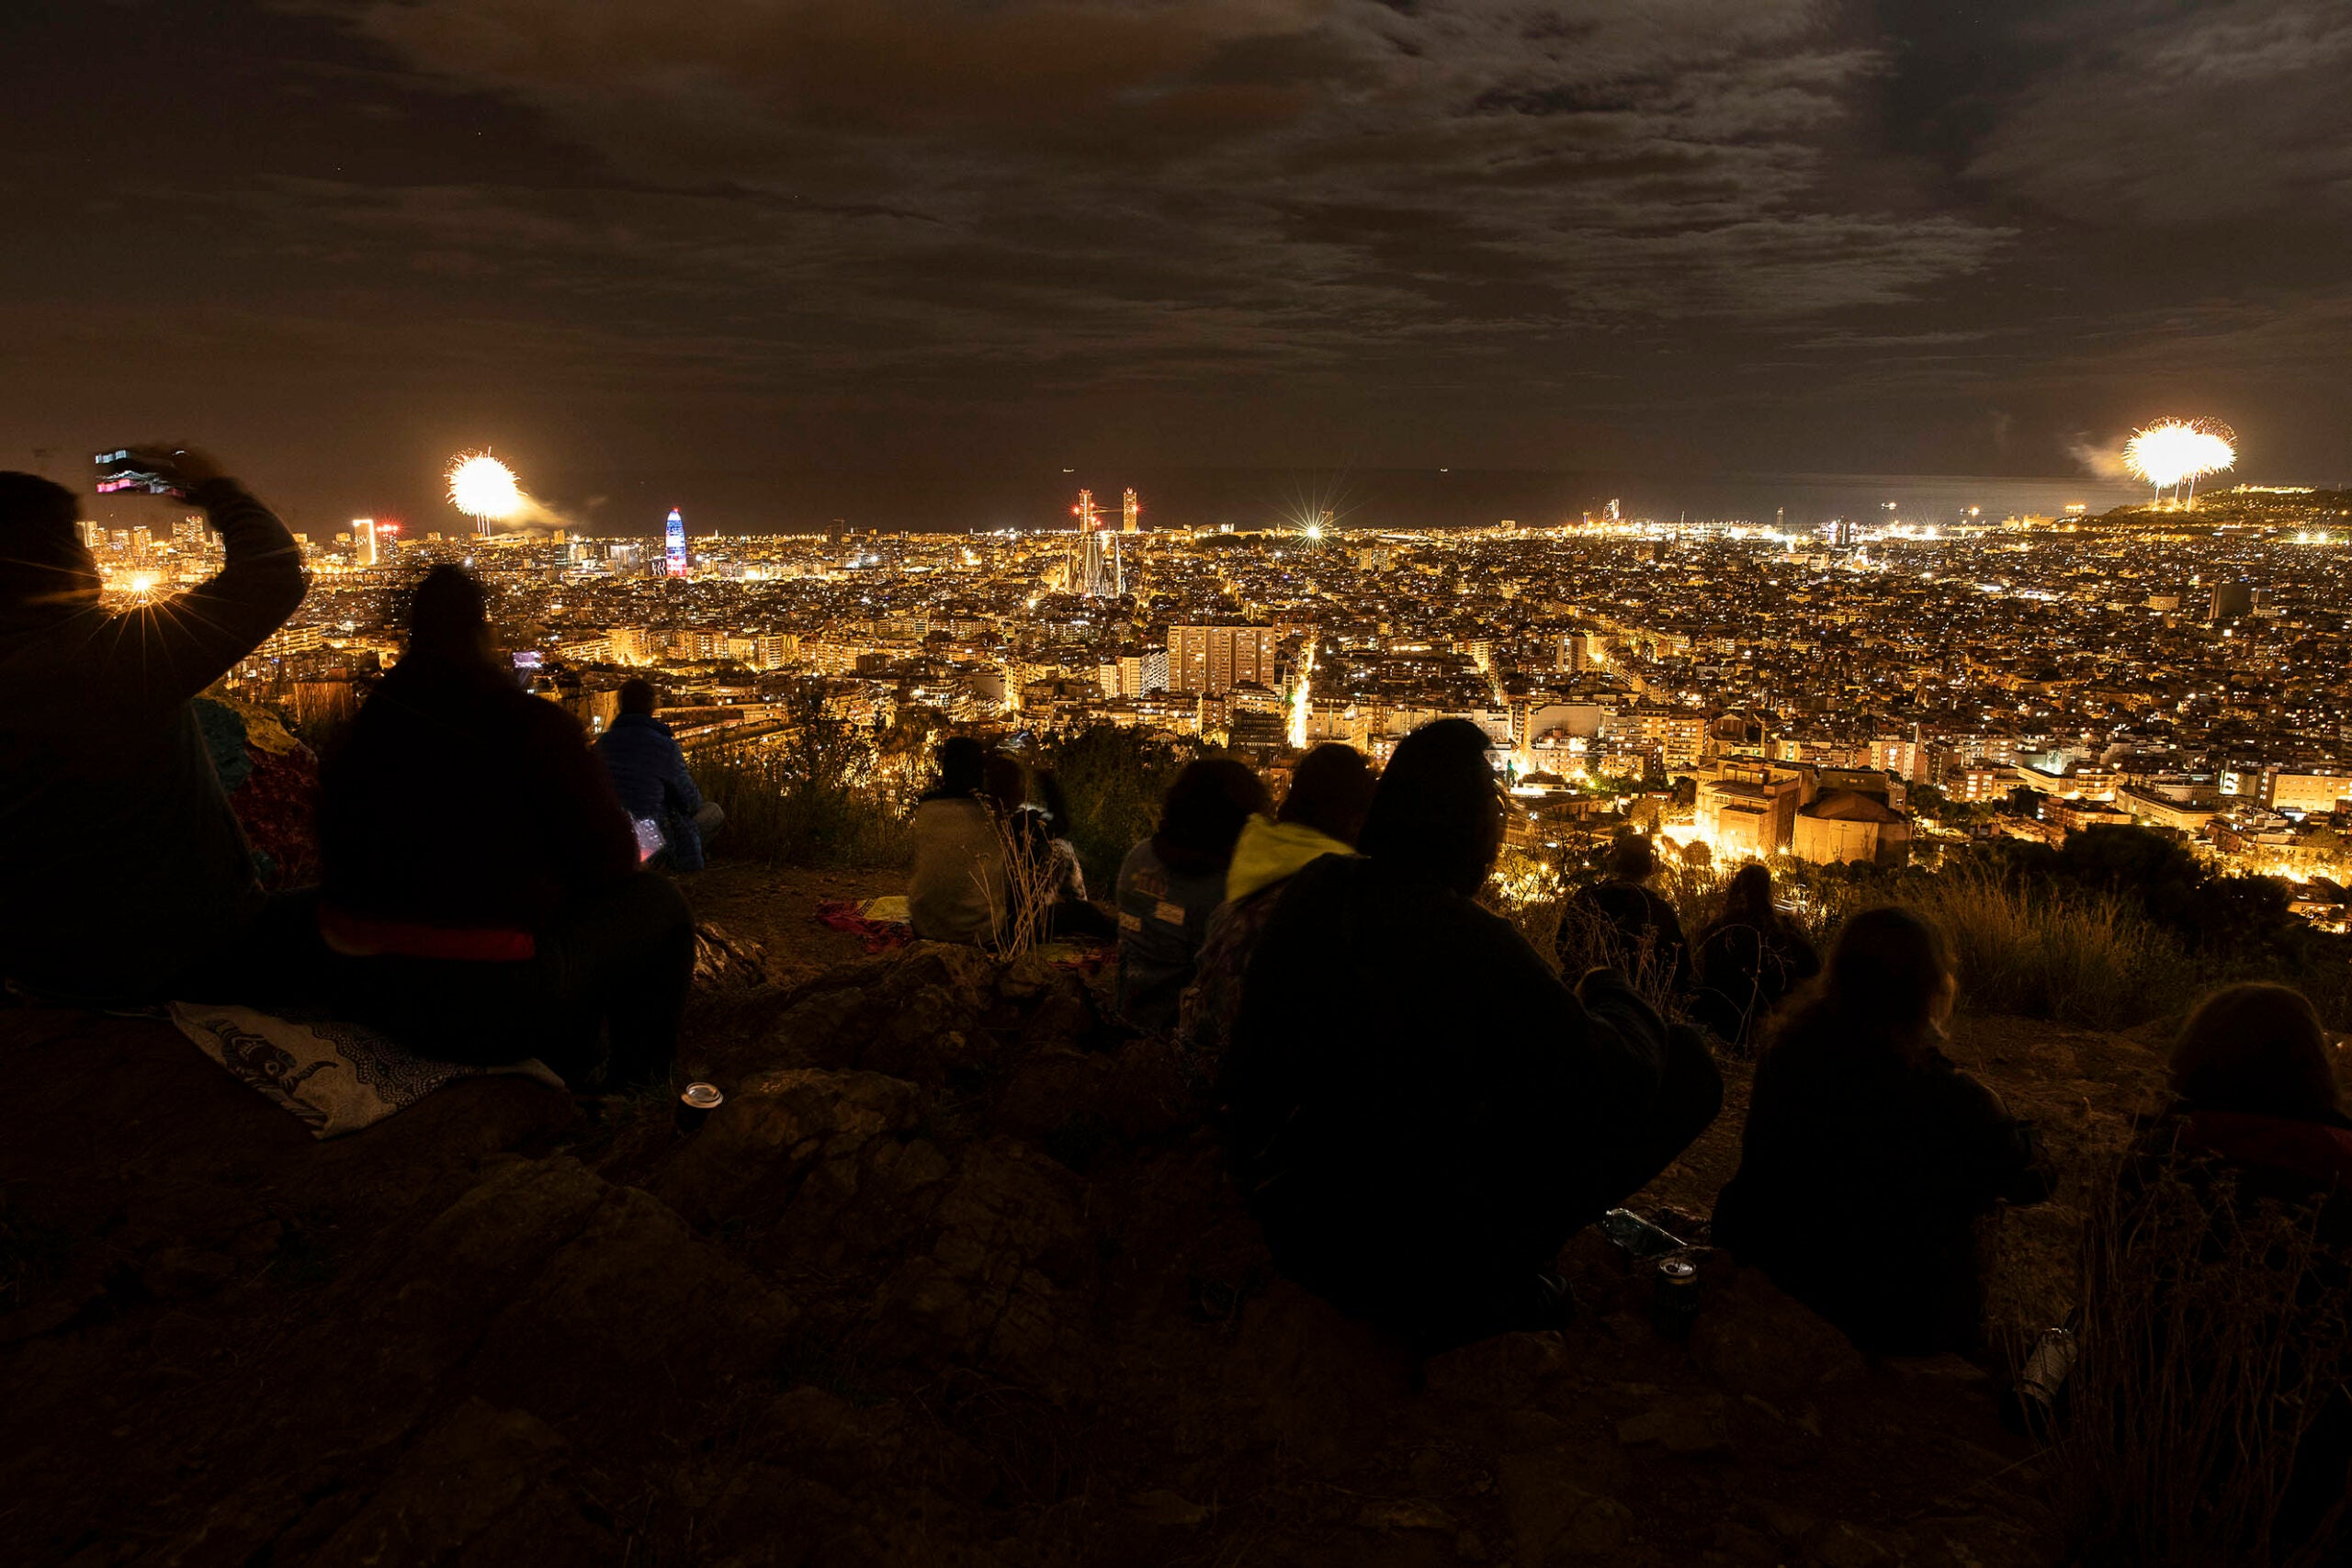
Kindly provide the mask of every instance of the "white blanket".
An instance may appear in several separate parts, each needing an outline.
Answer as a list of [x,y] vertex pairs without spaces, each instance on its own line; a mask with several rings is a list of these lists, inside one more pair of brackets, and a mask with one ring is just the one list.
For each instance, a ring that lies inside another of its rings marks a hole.
[[173,1020],[209,1057],[307,1125],[318,1139],[335,1137],[368,1127],[455,1079],[494,1074],[524,1074],[561,1090],[563,1080],[536,1059],[481,1068],[430,1060],[373,1031],[347,1022],[290,1021],[244,1008],[174,1002],[169,1010]]

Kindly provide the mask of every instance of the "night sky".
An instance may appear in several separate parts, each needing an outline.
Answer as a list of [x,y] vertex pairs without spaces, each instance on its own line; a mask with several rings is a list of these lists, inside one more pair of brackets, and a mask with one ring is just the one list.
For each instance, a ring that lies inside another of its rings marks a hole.
[[444,457],[487,442],[557,507],[612,532],[656,527],[660,504],[686,502],[698,528],[864,518],[960,524],[1126,472],[1223,466],[1357,474],[1438,466],[1693,476],[1756,470],[2069,476],[2135,423],[2173,412],[2229,420],[2256,481],[2346,478],[2346,365],[2352,360],[2352,6],[2342,0],[1897,0],[1846,5],[1778,0],[23,0],[1,8],[0,462],[83,482],[97,445],[164,433],[212,445],[312,527],[370,510],[451,525],[429,501]]

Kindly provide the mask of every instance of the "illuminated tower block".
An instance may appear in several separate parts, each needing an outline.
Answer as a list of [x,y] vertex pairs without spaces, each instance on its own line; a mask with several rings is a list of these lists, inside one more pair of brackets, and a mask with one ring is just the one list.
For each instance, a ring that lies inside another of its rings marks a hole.
[[673,507],[667,515],[665,525],[665,553],[667,575],[682,579],[686,577],[688,570],[684,526],[681,511]]

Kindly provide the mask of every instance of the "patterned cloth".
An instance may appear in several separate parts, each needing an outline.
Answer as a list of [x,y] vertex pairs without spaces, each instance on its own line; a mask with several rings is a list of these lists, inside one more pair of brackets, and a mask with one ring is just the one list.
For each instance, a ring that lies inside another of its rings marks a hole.
[[339,1136],[371,1126],[455,1079],[496,1073],[529,1076],[559,1090],[565,1089],[562,1079],[535,1059],[484,1068],[423,1058],[387,1037],[355,1024],[329,1021],[296,1021],[242,1008],[174,1002],[169,1010],[173,1021],[213,1060],[308,1126],[320,1140]]
[[914,939],[907,919],[907,898],[902,895],[863,900],[824,900],[818,904],[814,917],[820,923],[862,940],[868,953],[887,951],[908,944]]

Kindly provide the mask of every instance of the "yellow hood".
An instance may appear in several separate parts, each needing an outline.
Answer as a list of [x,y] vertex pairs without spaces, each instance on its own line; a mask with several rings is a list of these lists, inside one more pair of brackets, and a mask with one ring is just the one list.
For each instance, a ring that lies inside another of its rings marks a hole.
[[1293,875],[1315,859],[1329,853],[1353,854],[1352,847],[1304,824],[1276,822],[1255,814],[1247,820],[1237,841],[1227,874],[1226,895],[1228,901],[1239,899]]

